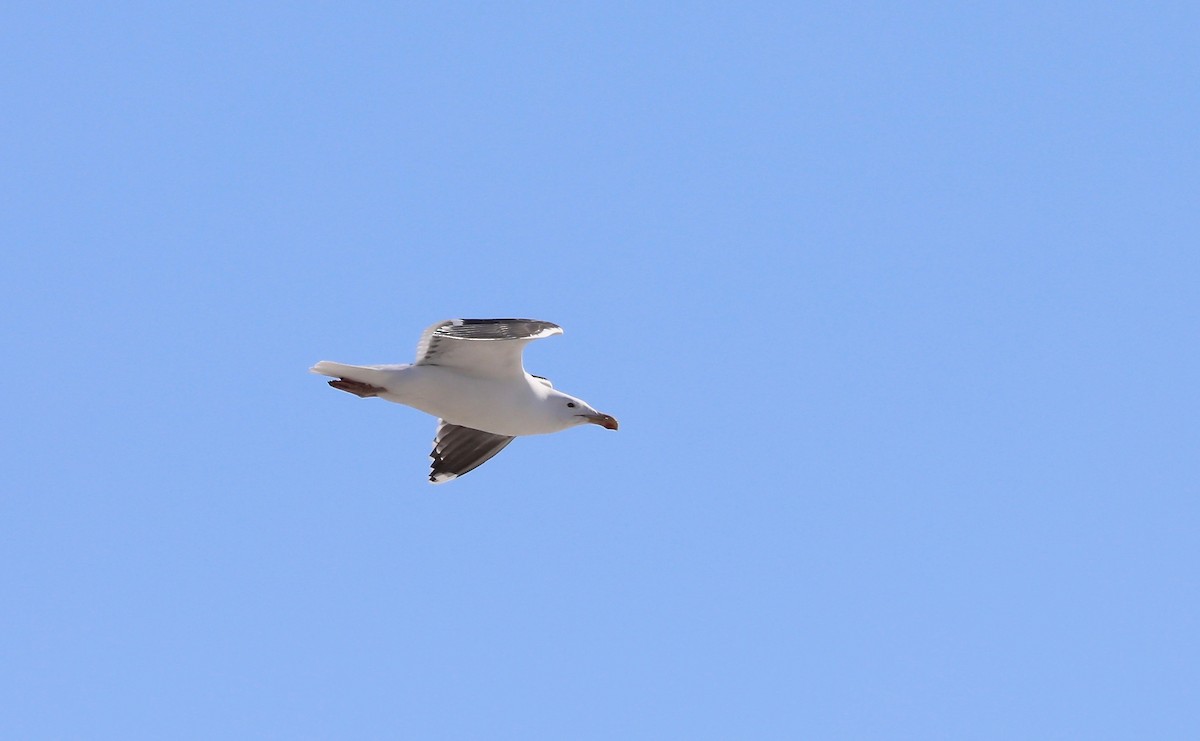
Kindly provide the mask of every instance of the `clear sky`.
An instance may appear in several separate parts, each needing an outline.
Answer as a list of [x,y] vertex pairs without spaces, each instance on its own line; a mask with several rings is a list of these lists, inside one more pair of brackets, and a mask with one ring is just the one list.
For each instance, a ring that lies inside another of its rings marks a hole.
[[[0,288],[3,292],[3,486],[0,513],[0,737],[16,739],[316,738],[521,739],[1194,739],[1200,737],[1200,143],[1200,12],[1193,2],[785,3],[165,3],[9,5],[0,16]],[[553,320],[567,332],[528,347],[527,368],[621,419],[618,433],[591,427],[517,441],[487,465],[443,487],[425,482],[435,420],[411,409],[336,392],[306,370],[314,361],[409,362],[421,329],[442,318],[506,316]]]

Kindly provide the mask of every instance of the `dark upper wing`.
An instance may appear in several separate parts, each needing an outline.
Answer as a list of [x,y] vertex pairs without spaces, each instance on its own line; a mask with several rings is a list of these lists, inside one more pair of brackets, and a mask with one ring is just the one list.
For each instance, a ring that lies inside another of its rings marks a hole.
[[505,378],[523,378],[522,352],[526,344],[532,340],[562,333],[561,327],[548,322],[525,319],[457,319],[441,322],[430,327],[424,332],[419,342],[416,355],[416,364],[451,367],[465,373],[482,377]]
[[440,419],[431,456],[430,482],[437,484],[449,481],[474,469],[494,456],[516,438],[509,436],[498,435],[462,426],[451,424]]

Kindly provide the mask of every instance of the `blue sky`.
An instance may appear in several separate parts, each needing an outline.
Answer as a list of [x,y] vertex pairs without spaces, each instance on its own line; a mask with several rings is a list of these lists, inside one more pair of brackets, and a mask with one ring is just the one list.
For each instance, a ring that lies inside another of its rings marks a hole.
[[[3,345],[8,368],[0,509],[0,735],[9,738],[437,738],[1186,739],[1200,734],[1200,501],[1198,489],[1200,210],[1197,11],[1193,3],[1009,3],[452,4],[44,4],[6,9],[0,21]],[[526,367],[622,420],[617,434],[592,427],[518,441],[471,475],[437,488],[425,483],[434,420],[410,409],[335,392],[305,370],[316,360],[407,363],[424,326],[457,317],[527,316],[561,323],[567,333],[529,347]]]

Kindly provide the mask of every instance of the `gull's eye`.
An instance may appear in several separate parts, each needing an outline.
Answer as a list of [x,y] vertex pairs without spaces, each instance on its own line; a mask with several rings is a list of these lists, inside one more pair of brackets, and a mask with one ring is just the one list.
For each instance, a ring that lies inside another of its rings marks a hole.
[[573,402],[568,402],[567,405],[570,408],[575,408],[576,406],[577,405]]

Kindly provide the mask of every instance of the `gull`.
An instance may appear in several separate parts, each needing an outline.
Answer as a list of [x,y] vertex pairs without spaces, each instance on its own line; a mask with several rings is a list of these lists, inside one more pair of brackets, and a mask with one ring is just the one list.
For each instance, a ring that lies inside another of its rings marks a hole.
[[553,433],[584,424],[595,424],[610,430],[618,430],[617,419],[597,411],[581,399],[556,390],[548,379],[525,372],[522,359],[524,347],[533,340],[563,333],[562,327],[549,322],[527,319],[451,319],[434,324],[424,331],[417,346],[416,362],[408,364],[359,366],[320,360],[310,371],[333,378],[328,385],[363,398],[376,397],[415,408],[439,418],[431,454],[430,483],[441,484],[466,474],[497,454],[517,437]]

